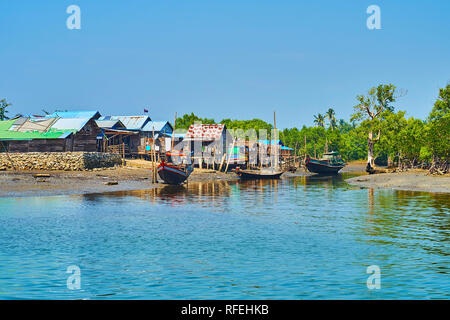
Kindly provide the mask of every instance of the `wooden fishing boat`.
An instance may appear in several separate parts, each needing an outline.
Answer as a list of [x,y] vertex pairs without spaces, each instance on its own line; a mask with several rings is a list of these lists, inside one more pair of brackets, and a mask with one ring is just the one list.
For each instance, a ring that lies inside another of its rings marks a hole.
[[337,152],[328,152],[323,154],[323,157],[320,159],[310,158],[308,155],[305,159],[305,165],[308,171],[315,173],[322,174],[337,174],[339,170],[346,166],[346,163],[341,160]]
[[278,170],[274,170],[271,168],[264,168],[260,170],[243,170],[238,167],[237,167],[235,173],[242,179],[250,180],[251,179],[279,179],[282,174],[283,174],[283,171]]
[[[235,171],[238,176],[242,179],[278,179],[285,172],[279,169],[278,147],[273,148],[274,152],[270,167],[262,168],[258,170],[253,170],[249,169],[243,170],[237,167]],[[277,141],[276,132],[276,128],[275,111],[274,113],[275,142]],[[272,150],[272,140],[270,140],[270,145]]]
[[[165,160],[162,160],[157,169],[157,171],[161,179],[166,183],[172,185],[178,185],[184,182],[190,175],[193,171],[193,166],[189,164],[183,164],[177,165],[170,161],[166,162]],[[183,157],[183,154],[167,153],[168,160],[173,156],[178,156]]]

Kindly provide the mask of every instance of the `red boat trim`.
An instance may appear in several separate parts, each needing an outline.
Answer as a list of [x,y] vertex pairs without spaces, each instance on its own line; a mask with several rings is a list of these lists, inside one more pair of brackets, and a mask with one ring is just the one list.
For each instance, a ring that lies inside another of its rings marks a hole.
[[160,166],[162,167],[158,168],[158,172],[163,171],[161,170],[165,170],[176,173],[185,177],[186,175],[186,173],[180,170],[166,165],[167,166]]

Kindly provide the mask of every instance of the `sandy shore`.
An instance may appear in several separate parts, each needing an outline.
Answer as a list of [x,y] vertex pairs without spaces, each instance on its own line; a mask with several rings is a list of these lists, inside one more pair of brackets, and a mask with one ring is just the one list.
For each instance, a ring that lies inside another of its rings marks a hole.
[[374,188],[387,188],[401,190],[432,192],[449,193],[450,191],[450,176],[437,176],[427,175],[426,171],[422,170],[412,170],[407,172],[395,173],[385,173],[370,175],[365,175],[347,179],[346,182],[352,185]]

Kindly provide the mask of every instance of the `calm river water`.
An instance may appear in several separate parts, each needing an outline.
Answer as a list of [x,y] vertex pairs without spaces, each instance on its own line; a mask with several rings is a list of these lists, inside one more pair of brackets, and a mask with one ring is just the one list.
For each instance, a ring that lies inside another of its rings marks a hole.
[[[450,203],[448,195],[386,190],[363,189],[350,186],[344,182],[345,175],[336,177],[298,177],[274,181],[191,183],[184,187],[165,187],[160,189],[75,196],[0,198],[0,299],[278,299],[381,299],[450,298]],[[369,290],[367,286],[367,266],[377,265],[381,271],[381,288]],[[80,268],[80,289],[70,290],[67,285],[69,265]]]

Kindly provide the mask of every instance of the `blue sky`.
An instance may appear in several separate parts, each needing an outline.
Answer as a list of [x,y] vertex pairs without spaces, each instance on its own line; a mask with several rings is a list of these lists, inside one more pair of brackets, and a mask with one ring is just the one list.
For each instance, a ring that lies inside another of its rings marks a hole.
[[[409,92],[398,101],[397,107],[412,116],[424,119],[431,109],[440,88],[450,82],[450,1],[263,1],[158,1],[104,1],[96,0],[14,1],[0,0],[0,96],[13,103],[9,113],[41,113],[41,109],[97,109],[103,114],[142,114],[145,107],[154,120],[172,120],[176,111],[180,114],[193,112],[203,117],[242,119],[260,118],[272,122],[273,110],[277,110],[277,126],[281,128],[312,124],[313,115],[333,107],[338,118],[348,119],[356,102],[355,96],[380,83],[391,83]],[[66,7],[76,3],[81,9],[81,30],[69,30],[66,26]],[[372,3],[381,8],[381,30],[370,30],[366,28],[367,8]]]

